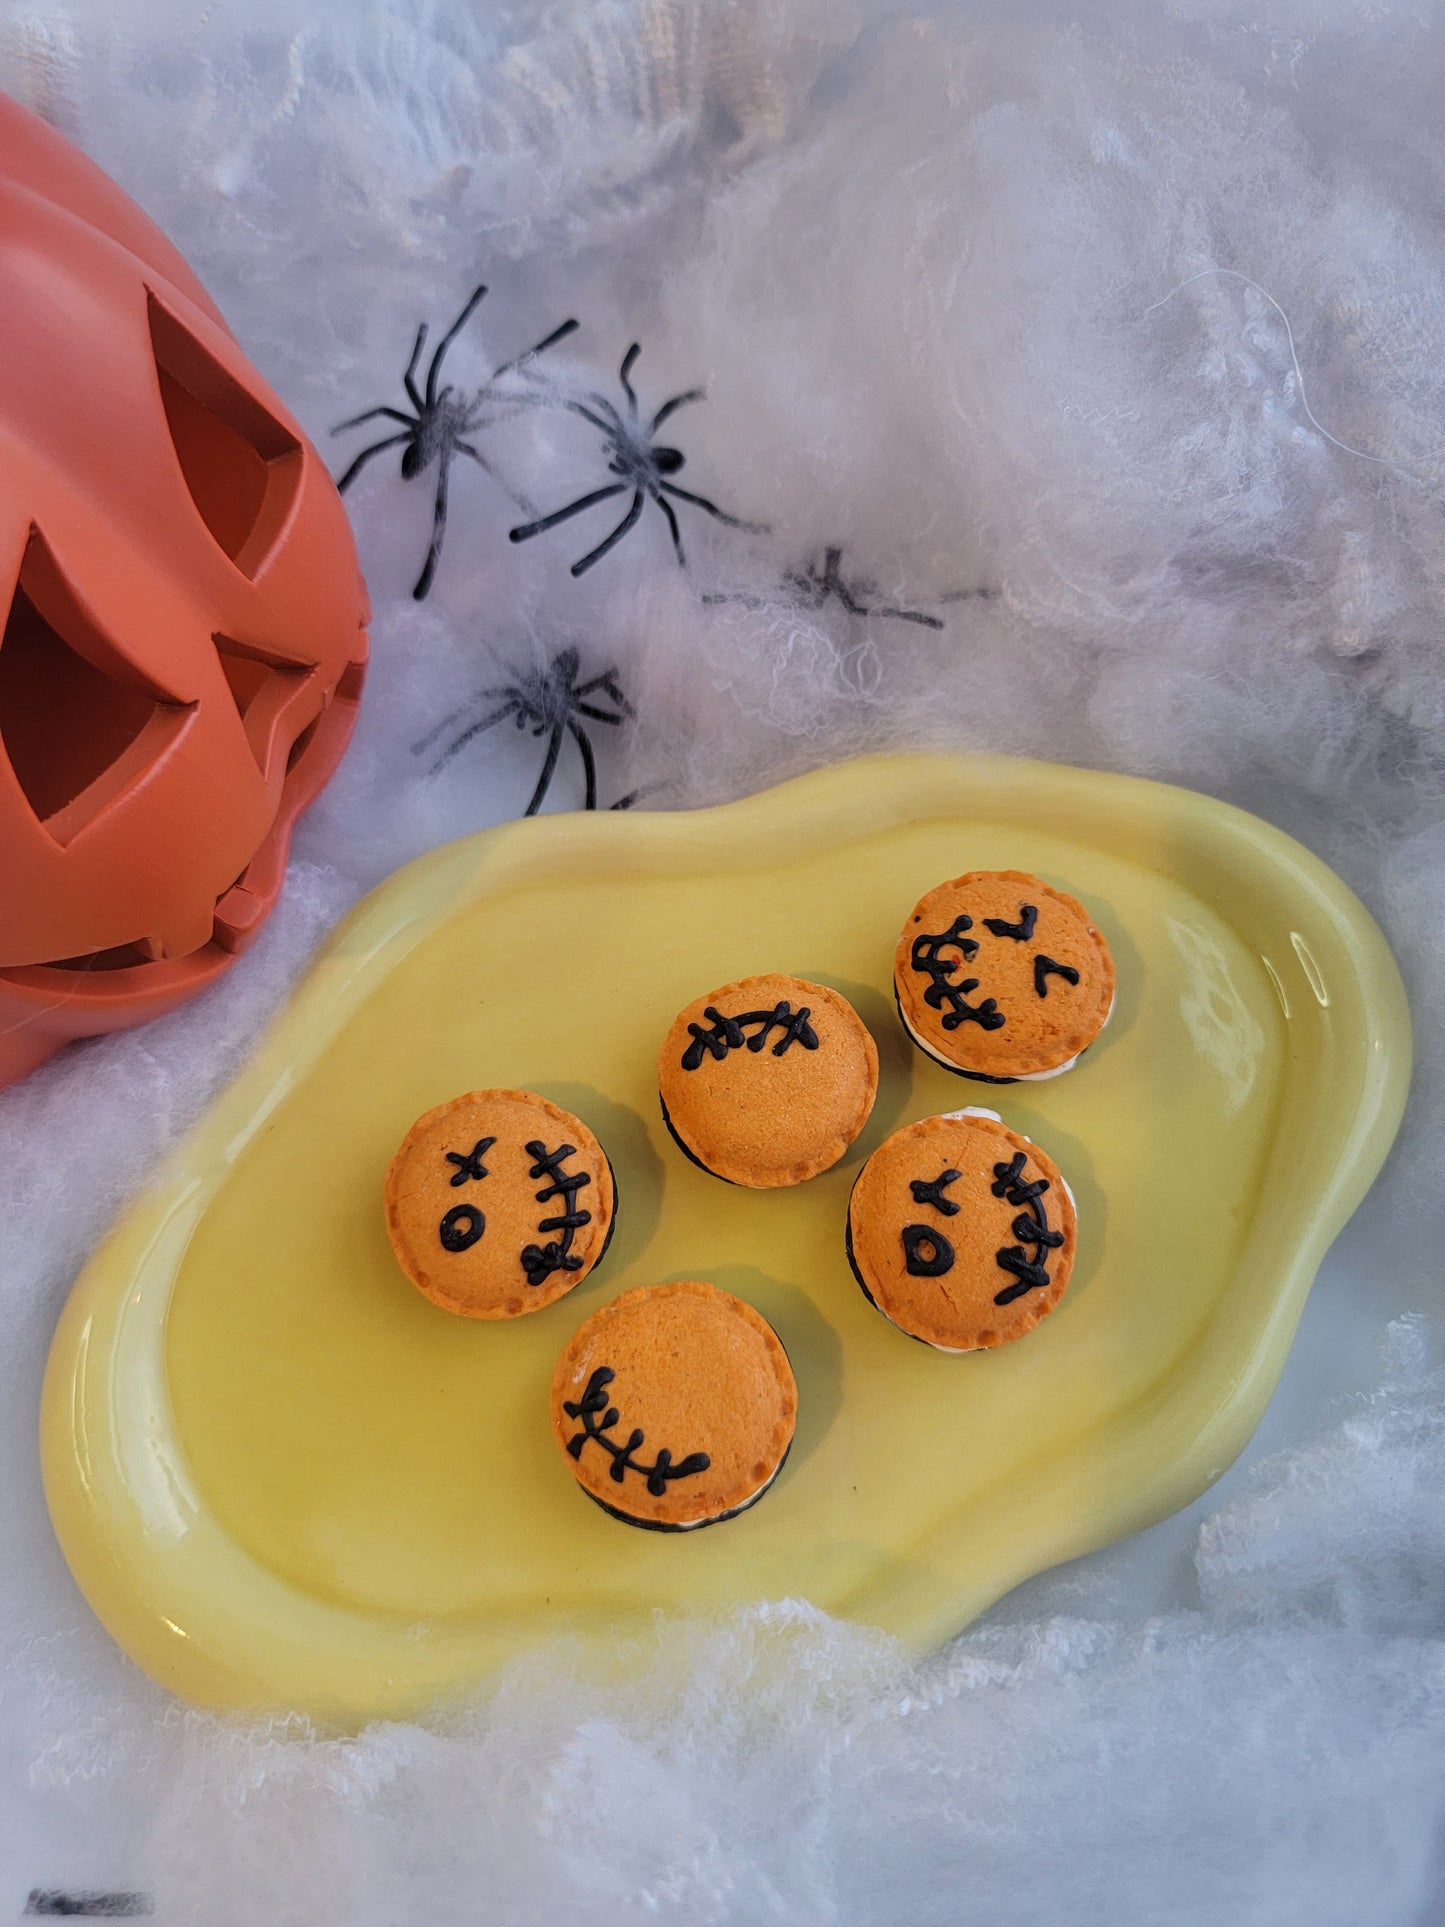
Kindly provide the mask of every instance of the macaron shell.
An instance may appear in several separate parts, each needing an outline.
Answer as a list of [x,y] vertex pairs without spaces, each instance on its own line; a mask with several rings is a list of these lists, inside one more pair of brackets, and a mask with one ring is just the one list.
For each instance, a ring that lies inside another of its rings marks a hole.
[[[669,1126],[689,1156],[714,1175],[753,1188],[775,1188],[803,1182],[836,1164],[867,1122],[877,1091],[879,1058],[871,1035],[847,1000],[826,986],[782,973],[748,977],[695,999],[673,1021],[659,1055],[659,1091]],[[819,1046],[814,1051],[794,1043],[778,1055],[771,1035],[760,1050],[730,1050],[721,1060],[705,1051],[695,1069],[684,1069],[682,1060],[695,1041],[690,1025],[710,1030],[709,1005],[730,1018],[752,1010],[771,1010],[781,1003],[806,1009]]]
[[[553,1430],[569,1471],[592,1499],[630,1522],[663,1530],[684,1530],[730,1517],[760,1495],[775,1478],[791,1443],[796,1424],[797,1388],[786,1353],[772,1328],[750,1305],[700,1280],[631,1290],[595,1313],[578,1329],[559,1360],[550,1390]],[[668,1479],[660,1496],[649,1490],[647,1473],[665,1449],[675,1469],[697,1454],[707,1455],[707,1468]],[[612,1477],[618,1454],[591,1435],[610,1409],[618,1416],[603,1434],[613,1448],[626,1447],[635,1430],[643,1432],[620,1479]],[[578,1411],[597,1372],[613,1374],[596,1393],[606,1401],[587,1419]]]
[[[854,1186],[848,1209],[848,1255],[859,1283],[882,1314],[907,1334],[946,1351],[990,1349],[1026,1335],[1057,1305],[1068,1284],[1074,1261],[1077,1225],[1073,1199],[1056,1165],[1036,1144],[989,1117],[970,1113],[925,1119],[893,1133],[865,1163]],[[1039,1253],[1021,1243],[1013,1227],[1021,1207],[993,1191],[997,1166],[1010,1164],[1017,1153],[1024,1157],[1019,1175],[1026,1184],[1045,1179],[1049,1188],[1039,1198],[1050,1230],[1064,1234],[1061,1247]],[[903,1230],[914,1225],[945,1237],[955,1256],[951,1268],[936,1277],[909,1273]],[[1000,1250],[1020,1249],[1043,1260],[1048,1279],[1046,1286],[1025,1290],[1001,1307],[995,1299],[1019,1284],[1018,1275],[997,1263]],[[913,1196],[912,1182],[931,1183],[949,1169],[960,1173],[939,1194],[960,1208],[949,1216]]]
[[[1081,902],[1026,872],[972,872],[934,887],[913,908],[898,940],[894,968],[895,988],[905,1027],[928,1054],[965,1074],[1003,1081],[1062,1070],[1097,1038],[1112,1010],[1116,977],[1108,944]],[[922,936],[942,937],[962,913],[972,919],[966,938],[977,948],[965,959],[955,947],[940,945],[936,956],[956,963],[945,984],[960,989],[966,980],[977,981],[965,994],[969,1006],[983,1007],[990,998],[1005,1021],[995,1029],[970,1020],[946,1029],[944,1019],[954,1013],[947,997],[937,1009],[925,1000],[935,979],[914,963],[914,946]],[[991,931],[986,920],[1019,927],[1029,905],[1034,911],[1030,936],[1021,939]],[[1078,972],[1078,983],[1070,982],[1064,971]]]
[[[528,1314],[558,1301],[586,1277],[604,1253],[617,1210],[613,1173],[600,1144],[582,1120],[535,1094],[510,1088],[468,1093],[425,1113],[412,1127],[393,1158],[387,1174],[385,1204],[387,1227],[399,1264],[415,1286],[442,1308],[470,1318],[498,1320]],[[582,1261],[577,1269],[556,1268],[537,1285],[529,1284],[522,1251],[559,1239],[557,1230],[541,1231],[542,1221],[561,1216],[569,1207],[565,1193],[539,1201],[537,1194],[553,1185],[549,1174],[531,1175],[537,1159],[526,1147],[535,1140],[554,1153],[565,1143],[576,1147],[560,1166],[564,1176],[586,1175],[588,1182],[573,1193],[577,1211],[587,1210],[590,1222],[575,1229],[568,1255]],[[460,1208],[481,1212],[485,1227],[481,1236],[463,1250],[448,1250],[439,1233],[444,1218]],[[466,1158],[481,1139],[494,1139],[479,1157],[487,1176],[454,1183],[461,1169],[447,1154]]]

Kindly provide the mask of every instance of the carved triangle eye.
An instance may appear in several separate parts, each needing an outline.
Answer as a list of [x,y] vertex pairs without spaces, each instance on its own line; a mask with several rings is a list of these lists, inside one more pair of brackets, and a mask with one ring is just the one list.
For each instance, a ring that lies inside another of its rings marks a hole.
[[183,478],[197,510],[217,545],[244,574],[254,578],[272,551],[290,515],[300,481],[302,456],[299,442],[149,293],[150,331],[162,405]]
[[114,646],[81,607],[38,532],[32,531],[0,642],[0,750],[35,815],[55,841],[64,845],[163,756],[193,711],[148,681]]

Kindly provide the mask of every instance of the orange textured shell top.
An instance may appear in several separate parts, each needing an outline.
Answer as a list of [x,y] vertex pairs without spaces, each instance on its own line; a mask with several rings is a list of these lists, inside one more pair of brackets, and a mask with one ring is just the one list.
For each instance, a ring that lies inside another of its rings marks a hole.
[[836,1164],[865,1125],[877,1093],[878,1063],[875,1042],[847,1000],[832,988],[783,973],[747,977],[692,1000],[674,1019],[659,1054],[659,1089],[664,1115],[673,1136],[687,1156],[714,1175],[751,1188],[773,1188],[803,1182]]
[[1027,1335],[1059,1304],[1072,1274],[1077,1236],[1075,1205],[1066,1182],[1047,1152],[988,1113],[968,1112],[927,1118],[898,1129],[872,1154],[859,1173],[848,1206],[847,1255],[860,1285],[873,1304],[902,1331],[943,1351],[987,1350]]
[[391,1161],[385,1185],[385,1221],[399,1264],[418,1289],[443,1309],[477,1319],[507,1319],[547,1308],[585,1279],[605,1255],[616,1219],[614,1174],[601,1144],[582,1120],[532,1092],[503,1088],[468,1093],[429,1110],[413,1124]]
[[944,1067],[988,1082],[1046,1078],[1065,1072],[1102,1031],[1113,1009],[1115,974],[1109,946],[1082,903],[1027,872],[972,872],[935,886],[914,906],[898,939],[893,973],[899,1012],[915,1043]]
[[786,1459],[796,1425],[797,1389],[785,1350],[769,1324],[752,1306],[706,1282],[693,1280],[635,1289],[601,1308],[578,1329],[560,1357],[552,1382],[551,1411],[555,1437],[574,1476],[589,1498],[628,1523],[665,1531],[682,1531],[730,1518],[762,1497]]

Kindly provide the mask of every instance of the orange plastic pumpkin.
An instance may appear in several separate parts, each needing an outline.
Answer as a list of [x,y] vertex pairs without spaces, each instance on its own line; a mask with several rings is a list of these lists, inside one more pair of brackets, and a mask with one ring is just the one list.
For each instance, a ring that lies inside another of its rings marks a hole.
[[174,1006],[212,981],[254,936],[279,894],[293,821],[331,774],[353,727],[367,653],[365,592],[343,505],[317,452],[245,359],[208,296],[172,246],[104,174],[41,122],[0,95],[0,609],[9,606],[0,638],[0,1085],[22,1074],[68,1039],[142,1021]]

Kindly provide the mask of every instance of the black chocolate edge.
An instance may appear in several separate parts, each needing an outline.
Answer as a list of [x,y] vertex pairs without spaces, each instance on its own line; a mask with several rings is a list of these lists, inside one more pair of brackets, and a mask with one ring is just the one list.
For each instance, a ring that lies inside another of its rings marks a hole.
[[678,1523],[639,1518],[605,1502],[585,1487],[580,1488],[591,1501],[615,1519],[640,1529],[670,1534],[694,1533],[736,1517],[756,1504],[770,1492],[780,1477],[789,1457],[796,1432],[794,1432],[774,1472],[758,1491],[733,1508],[700,1520]]
[[731,1184],[738,1188],[748,1188],[738,1186],[737,1181],[730,1179],[708,1167],[684,1141],[673,1122],[664,1099],[659,1090],[659,1101],[663,1120],[675,1143],[687,1159],[699,1169],[725,1183]]
[[607,1153],[603,1149],[603,1156],[611,1177],[613,1197],[612,1211],[602,1247],[588,1274],[589,1276],[602,1264],[612,1241],[616,1228],[620,1205],[620,1197],[615,1170]]

